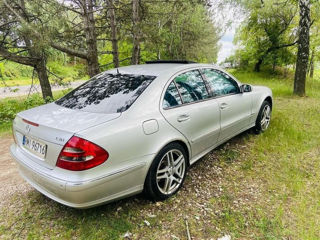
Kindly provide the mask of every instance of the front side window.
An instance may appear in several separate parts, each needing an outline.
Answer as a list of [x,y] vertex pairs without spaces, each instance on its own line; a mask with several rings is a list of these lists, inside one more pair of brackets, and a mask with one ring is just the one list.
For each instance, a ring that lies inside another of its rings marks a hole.
[[55,102],[57,104],[64,107],[72,109],[77,109],[89,112],[100,113],[116,113],[126,111],[156,77],[157,76],[152,76],[129,74],[115,74],[103,73],[94,77],[86,83],[75,89],[65,96]]
[[231,94],[236,94],[240,92],[239,86],[238,86],[237,82],[225,73],[221,71],[214,69],[203,69],[202,72],[208,83],[213,93],[213,96],[221,96]]
[[167,89],[165,93],[163,104],[163,107],[164,109],[180,105],[182,104],[181,99],[179,95],[178,91],[174,83],[175,82],[171,82]]
[[206,99],[209,97],[205,84],[199,71],[198,70],[194,70],[192,71],[186,72],[177,76],[174,80],[175,81],[179,91],[182,98],[183,103],[188,103]]

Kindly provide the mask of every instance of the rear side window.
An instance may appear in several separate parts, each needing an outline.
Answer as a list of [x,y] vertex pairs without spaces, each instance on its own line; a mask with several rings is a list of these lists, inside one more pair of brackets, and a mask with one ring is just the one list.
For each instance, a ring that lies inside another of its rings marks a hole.
[[177,76],[174,80],[175,81],[182,98],[183,103],[188,103],[206,99],[209,97],[205,84],[199,71],[198,70],[194,70],[192,71],[186,72]]
[[210,87],[212,91],[214,96],[221,96],[226,95],[239,93],[240,91],[239,87],[236,81],[234,80],[229,76],[223,72],[215,69],[203,69],[202,72]]
[[178,91],[174,83],[175,82],[171,82],[167,89],[165,93],[163,104],[163,108],[165,109],[179,105],[181,105],[182,104],[181,99],[179,95]]
[[126,111],[156,77],[156,76],[137,75],[129,74],[113,74],[103,73],[94,77],[90,80],[55,102],[57,104],[64,107],[72,109],[77,109],[89,112],[100,113],[116,113]]

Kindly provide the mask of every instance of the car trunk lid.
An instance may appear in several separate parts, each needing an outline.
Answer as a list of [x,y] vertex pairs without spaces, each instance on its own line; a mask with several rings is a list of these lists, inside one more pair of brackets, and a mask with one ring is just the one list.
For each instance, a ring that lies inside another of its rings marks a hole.
[[38,163],[43,166],[51,169],[55,167],[58,156],[66,142],[76,133],[102,123],[110,121],[119,117],[122,113],[116,113],[108,114],[87,112],[65,108],[54,103],[50,103],[39,107],[24,111],[18,114],[14,121],[13,126],[14,136],[18,146],[19,146],[27,158]]

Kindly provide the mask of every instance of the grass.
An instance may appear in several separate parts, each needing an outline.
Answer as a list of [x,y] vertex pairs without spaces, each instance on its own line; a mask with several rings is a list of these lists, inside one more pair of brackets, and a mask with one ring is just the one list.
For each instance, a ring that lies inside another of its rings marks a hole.
[[[243,83],[247,83],[255,85],[262,85],[270,87],[272,89],[274,96],[289,97],[293,97],[293,81],[294,75],[290,71],[286,77],[282,75],[263,72],[258,73],[252,72],[232,70],[230,72]],[[311,97],[320,98],[320,70],[316,71],[314,79],[307,78],[306,88],[307,96]]]
[[[0,236],[4,239],[22,238],[33,239],[51,238],[56,239],[122,239],[126,232],[132,233],[132,239],[186,239],[186,219],[189,226],[191,236],[195,239],[215,239],[229,233],[235,239],[320,239],[320,127],[319,122],[320,116],[319,97],[320,83],[316,80],[307,86],[308,97],[300,98],[291,96],[292,83],[288,80],[271,75],[238,72],[233,73],[243,82],[271,86],[275,96],[272,120],[270,127],[264,134],[258,135],[246,132],[238,136],[209,154],[191,168],[186,179],[185,185],[177,195],[162,203],[152,203],[139,196],[134,197],[88,210],[75,210],[56,203],[34,190],[19,192],[11,196],[0,212]],[[145,220],[149,222],[151,226],[146,225]]]

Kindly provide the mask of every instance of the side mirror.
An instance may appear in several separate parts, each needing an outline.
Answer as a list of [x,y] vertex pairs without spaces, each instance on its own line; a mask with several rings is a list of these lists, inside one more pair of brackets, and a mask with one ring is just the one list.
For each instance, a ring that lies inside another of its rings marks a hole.
[[240,91],[243,93],[247,92],[251,92],[252,90],[252,89],[251,85],[247,84],[244,84],[240,86]]

